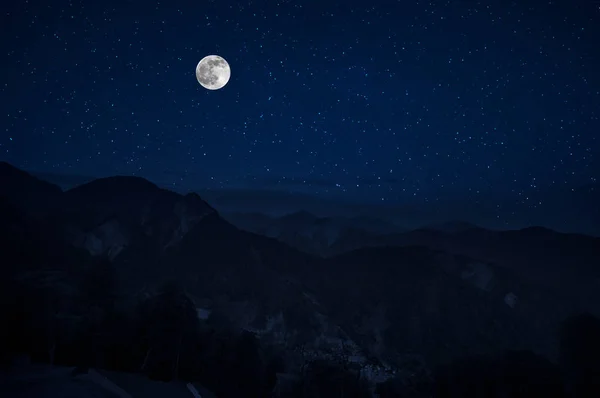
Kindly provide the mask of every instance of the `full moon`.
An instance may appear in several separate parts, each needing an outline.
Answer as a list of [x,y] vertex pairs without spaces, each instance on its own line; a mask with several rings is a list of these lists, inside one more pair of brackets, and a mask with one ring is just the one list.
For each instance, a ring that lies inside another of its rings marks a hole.
[[196,78],[201,85],[207,89],[212,90],[216,90],[225,86],[229,81],[231,74],[230,66],[225,59],[217,55],[208,55],[200,60],[196,68]]

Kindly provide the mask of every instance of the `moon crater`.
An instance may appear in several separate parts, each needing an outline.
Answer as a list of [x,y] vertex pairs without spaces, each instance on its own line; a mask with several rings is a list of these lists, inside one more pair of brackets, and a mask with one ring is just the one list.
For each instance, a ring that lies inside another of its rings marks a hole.
[[230,67],[225,59],[217,55],[208,55],[200,60],[196,68],[196,77],[199,83],[204,87],[210,90],[216,90],[225,86],[229,81],[231,73]]

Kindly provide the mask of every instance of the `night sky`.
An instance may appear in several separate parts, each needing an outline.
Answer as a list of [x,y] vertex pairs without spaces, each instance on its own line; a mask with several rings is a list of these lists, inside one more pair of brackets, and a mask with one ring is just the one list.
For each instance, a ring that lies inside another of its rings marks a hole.
[[[575,1],[359,1],[206,1],[17,1],[2,8],[0,52],[2,57],[0,158],[26,170],[87,176],[138,175],[174,188],[277,188],[366,201],[434,200],[492,194],[507,197],[559,187],[572,188],[596,183],[600,169],[600,1]],[[231,81],[220,91],[205,90],[195,79],[197,61],[209,54],[221,55],[231,64]]]

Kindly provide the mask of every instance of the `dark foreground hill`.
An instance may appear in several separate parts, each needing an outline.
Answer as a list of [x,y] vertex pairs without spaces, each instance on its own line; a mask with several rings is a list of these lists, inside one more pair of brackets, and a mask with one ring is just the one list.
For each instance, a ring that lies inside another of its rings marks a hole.
[[[459,396],[474,367],[461,364],[484,361],[490,370],[476,377],[495,381],[498,391],[509,389],[501,380],[512,371],[516,386],[527,373],[543,378],[558,371],[574,386],[595,365],[572,365],[582,362],[575,354],[562,358],[570,372],[562,372],[552,363],[560,360],[560,322],[585,311],[597,315],[600,289],[592,289],[600,276],[593,264],[600,248],[586,237],[555,234],[541,229],[494,235],[487,231],[417,231],[411,234],[388,235],[387,246],[364,248],[327,259],[305,254],[274,239],[236,229],[196,194],[178,195],[139,178],[117,177],[96,180],[65,192],[6,164],[0,164],[2,187],[0,204],[2,249],[2,350],[4,359],[21,352],[31,355],[35,360],[65,365],[81,365],[126,372],[142,372],[153,378],[199,381],[220,396],[336,396],[341,389],[357,396],[373,395],[377,384],[381,396],[432,396],[440,385],[439,396]],[[571,351],[579,352],[583,349],[569,346],[581,328],[563,338]],[[597,333],[591,320],[584,329]],[[524,369],[513,371],[513,362]]]

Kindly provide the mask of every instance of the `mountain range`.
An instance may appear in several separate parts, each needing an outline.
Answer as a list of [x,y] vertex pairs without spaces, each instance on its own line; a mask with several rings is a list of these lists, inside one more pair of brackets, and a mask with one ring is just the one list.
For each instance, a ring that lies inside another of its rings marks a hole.
[[563,319],[582,312],[600,315],[600,239],[592,236],[560,233],[540,226],[510,231],[495,231],[458,221],[409,230],[377,217],[320,217],[304,211],[277,217],[258,214],[222,213],[197,193],[179,194],[137,177],[110,177],[93,180],[66,190],[5,163],[0,163],[0,201],[3,284],[21,283],[40,278],[60,291],[62,312],[71,307],[73,272],[98,258],[106,259],[116,271],[121,292],[129,301],[154,294],[166,280],[180,284],[202,318],[222,319],[237,330],[250,333],[265,345],[284,352],[286,373],[296,373],[307,357],[329,358],[341,355],[357,366],[368,379],[377,383],[402,374],[412,377],[415,368],[431,370],[465,357],[489,355],[512,349],[527,350],[551,360],[558,360],[558,330]]
[[[353,201],[350,196],[346,198],[320,197],[300,192],[280,189],[220,188],[196,186],[190,181],[184,187],[160,181],[157,185],[184,193],[190,191],[196,192],[222,214],[260,214],[275,218],[298,212],[307,212],[322,218],[365,218],[382,220],[402,230],[410,230],[448,223],[465,222],[496,230],[522,229],[532,226],[542,226],[556,231],[600,236],[600,185],[596,182],[576,187],[568,187],[558,184],[545,188],[532,188],[513,193],[481,192],[435,198],[413,197],[384,202],[373,202]],[[92,181],[94,177],[87,176],[32,172],[33,175],[67,189]]]

